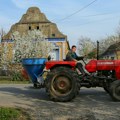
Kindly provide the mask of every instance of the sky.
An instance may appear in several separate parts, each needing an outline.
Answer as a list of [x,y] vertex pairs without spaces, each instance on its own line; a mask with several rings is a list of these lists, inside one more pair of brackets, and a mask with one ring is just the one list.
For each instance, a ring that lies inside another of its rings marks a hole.
[[[9,32],[10,26],[16,23],[21,19],[22,15],[26,13],[27,9],[30,7],[36,6],[37,7],[46,15],[49,20],[57,24],[58,27],[60,31],[66,35],[67,35],[70,45],[74,45],[73,44],[77,45],[78,39],[82,36],[90,37],[93,41],[96,41],[106,37],[110,35],[114,35],[116,33],[117,29],[120,24],[120,0],[97,0],[92,4],[86,8],[82,9],[84,7],[90,3],[95,0],[0,0],[0,28],[2,28]],[[79,12],[73,15],[72,14],[76,12],[76,11],[80,11]],[[71,17],[66,17],[70,15],[72,15]]]

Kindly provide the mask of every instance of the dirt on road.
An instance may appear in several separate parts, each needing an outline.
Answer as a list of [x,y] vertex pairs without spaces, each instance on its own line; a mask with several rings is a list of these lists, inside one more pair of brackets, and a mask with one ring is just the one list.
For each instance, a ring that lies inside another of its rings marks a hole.
[[66,102],[62,103],[60,102],[56,102],[50,101],[44,89],[34,89],[31,84],[24,84],[26,85],[20,84],[13,84],[15,85],[9,84],[1,84],[0,87],[0,106],[2,106],[22,108],[26,110],[26,112],[30,114],[32,120],[120,120],[120,102],[113,102],[110,96],[101,88],[94,88],[90,89],[82,88],[77,98],[76,98],[70,102]]

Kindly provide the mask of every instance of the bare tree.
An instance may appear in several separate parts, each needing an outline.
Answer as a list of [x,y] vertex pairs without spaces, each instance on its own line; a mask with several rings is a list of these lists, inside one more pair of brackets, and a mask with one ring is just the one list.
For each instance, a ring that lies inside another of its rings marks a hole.
[[[5,34],[5,32],[3,28],[1,28],[0,31],[0,64],[2,60],[1,61],[2,51],[2,46],[1,42],[2,38]],[[1,67],[1,63],[0,65]]]
[[109,36],[101,40],[100,41],[100,52],[102,53],[106,50],[107,50],[109,46],[114,44],[120,42],[119,37],[118,35],[112,36],[113,35]]
[[120,22],[119,25],[117,29],[117,33],[119,40],[120,43]]
[[6,33],[4,29],[2,27],[0,30],[0,41]]
[[103,52],[107,49],[108,49],[108,47],[114,44],[116,44],[120,42],[120,22],[119,25],[117,29],[116,34],[114,35],[107,36],[107,37],[101,40],[100,41],[100,51]]
[[78,51],[80,55],[86,55],[90,52],[96,47],[95,42],[93,42],[90,38],[81,36],[78,41]]
[[[100,48],[99,47],[100,51],[99,49],[100,54],[106,51],[108,48],[109,47],[114,44],[116,44],[120,42],[120,23],[117,29],[117,33],[116,31],[117,34],[108,36],[106,38],[99,40],[99,44]],[[91,53],[92,49],[94,51],[96,47],[96,42],[93,42],[90,38],[81,36],[78,42],[78,50],[79,54],[83,55],[87,54],[86,55],[90,53]]]

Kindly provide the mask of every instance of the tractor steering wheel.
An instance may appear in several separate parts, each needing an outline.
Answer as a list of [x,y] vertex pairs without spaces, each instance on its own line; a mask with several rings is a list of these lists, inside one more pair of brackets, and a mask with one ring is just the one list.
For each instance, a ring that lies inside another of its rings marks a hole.
[[81,56],[83,57],[79,57],[79,60],[82,60],[85,65],[87,64],[84,59],[86,56]]
[[51,56],[49,55],[47,59],[48,59],[49,62],[51,60]]
[[85,65],[87,64],[84,59],[84,57],[82,60]]

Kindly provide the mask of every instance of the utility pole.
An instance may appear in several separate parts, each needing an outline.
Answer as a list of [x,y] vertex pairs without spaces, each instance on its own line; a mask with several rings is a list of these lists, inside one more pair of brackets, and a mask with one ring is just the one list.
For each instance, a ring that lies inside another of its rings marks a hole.
[[99,41],[97,41],[97,60],[99,60]]

